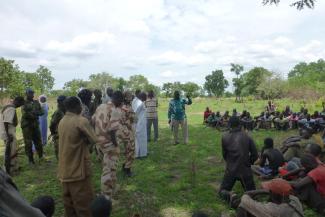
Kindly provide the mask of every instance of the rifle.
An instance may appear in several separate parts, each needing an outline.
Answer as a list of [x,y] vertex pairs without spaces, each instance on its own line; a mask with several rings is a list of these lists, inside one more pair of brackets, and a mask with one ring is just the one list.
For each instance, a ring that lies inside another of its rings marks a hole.
[[6,140],[5,149],[5,164],[4,162],[6,171],[10,176],[11,159],[11,142],[9,138]]

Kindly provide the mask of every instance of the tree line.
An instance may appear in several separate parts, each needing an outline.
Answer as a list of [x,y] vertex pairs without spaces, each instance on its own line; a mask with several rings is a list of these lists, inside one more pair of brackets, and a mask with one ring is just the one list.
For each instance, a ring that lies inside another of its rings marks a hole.
[[231,92],[229,89],[230,82],[225,78],[223,70],[217,69],[213,71],[205,77],[205,83],[201,86],[193,82],[179,83],[181,82],[169,82],[165,83],[160,87],[150,83],[146,77],[142,75],[133,75],[126,79],[114,76],[109,73],[105,72],[91,74],[87,80],[79,79],[74,79],[65,83],[62,90],[53,90],[55,80],[50,69],[44,66],[40,66],[33,72],[25,72],[12,60],[8,60],[4,58],[0,58],[0,96],[1,98],[23,94],[27,87],[33,88],[37,94],[60,95],[75,95],[81,88],[98,89],[104,91],[108,86],[121,91],[128,90],[134,91],[138,89],[145,91],[153,90],[158,95],[165,97],[172,97],[174,90],[179,90],[185,95],[189,95],[193,97],[203,96],[228,97],[234,96],[238,102],[242,101],[243,97],[252,96],[256,98],[271,99],[287,97],[302,98],[310,97],[315,98],[319,98],[325,94],[325,62],[322,58],[317,61],[308,63],[302,62],[294,66],[288,73],[288,78],[285,78],[278,73],[274,72],[262,67],[255,67],[245,72],[244,66],[232,62],[229,66],[230,72],[234,73],[234,77],[231,82],[233,87]]

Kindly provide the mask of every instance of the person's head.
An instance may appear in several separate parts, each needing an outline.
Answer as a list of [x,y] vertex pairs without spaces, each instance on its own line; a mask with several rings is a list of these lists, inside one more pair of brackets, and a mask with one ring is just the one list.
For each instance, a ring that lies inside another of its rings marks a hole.
[[218,110],[216,113],[217,116],[220,116],[220,112]]
[[46,96],[45,95],[41,95],[40,97],[39,95],[39,100],[41,103],[45,103],[47,100]]
[[139,90],[138,88],[135,92],[135,95],[138,99],[141,92],[140,88]]
[[313,116],[316,118],[319,117],[319,112],[317,111],[315,111]]
[[240,120],[239,117],[235,116],[232,116],[229,120],[230,128],[234,129],[235,128],[239,128],[240,124]]
[[154,91],[152,90],[151,89],[148,93],[148,98],[152,99],[153,97],[154,99]]
[[34,200],[31,204],[31,206],[38,209],[47,217],[52,217],[54,213],[55,209],[55,204],[54,199],[50,196],[41,196]]
[[242,116],[246,116],[247,115],[247,111],[245,110],[244,111],[243,109]]
[[80,97],[81,102],[87,106],[89,106],[90,102],[91,102],[92,92],[88,89],[82,89],[78,94],[79,99]]
[[58,107],[59,109],[65,112],[64,101],[66,98],[66,96],[62,95],[61,95],[57,97],[57,101]]
[[102,94],[101,90],[97,89],[95,89],[94,92],[93,92],[96,99],[101,99],[102,98]]
[[31,88],[27,88],[25,94],[26,92],[26,99],[30,101],[32,101],[34,97],[34,92]]
[[304,109],[303,113],[306,115],[308,114],[308,109]]
[[313,154],[305,153],[301,158],[301,165],[305,168],[306,172],[308,172],[314,169],[318,166],[318,164],[316,160],[315,156],[311,155]]
[[123,106],[122,105],[122,104],[124,100],[123,93],[120,91],[114,91],[113,95],[112,96],[112,103],[117,107]]
[[312,155],[316,157],[319,157],[322,151],[321,147],[318,144],[312,143],[308,144],[307,143],[306,150],[305,148],[306,153],[310,153]]
[[199,211],[197,211],[193,213],[192,217],[208,217],[208,215],[203,212]]
[[112,97],[114,90],[110,87],[109,86],[106,90],[106,92],[107,96]]
[[180,99],[180,92],[179,91],[175,91],[174,94],[174,99],[176,100]]
[[291,194],[293,190],[290,184],[285,180],[278,178],[277,178],[270,181],[264,182],[261,183],[262,188],[270,191],[270,198],[272,202],[279,204],[288,199],[289,195]]
[[268,137],[269,138],[265,138],[264,141],[264,148],[267,149],[272,149],[274,147],[274,143],[272,138]]
[[268,105],[272,105],[272,102],[270,101],[268,101]]
[[225,115],[224,113],[225,116],[229,116],[229,111],[225,111]]
[[206,106],[206,112],[209,112],[210,111],[208,106],[207,108]]
[[124,95],[124,100],[125,104],[130,104],[132,102],[133,98],[132,92],[130,91],[125,91],[123,95]]
[[108,217],[111,215],[112,205],[111,201],[106,199],[105,196],[101,195],[101,196],[96,197],[92,202],[90,206],[91,212],[93,217]]
[[71,112],[79,115],[80,113],[81,115],[82,109],[81,102],[79,98],[74,96],[71,96],[64,100],[64,106],[67,112]]
[[139,99],[144,102],[144,100],[145,102],[147,98],[147,94],[145,92],[141,92],[139,95]]
[[285,111],[290,111],[290,106],[287,105],[285,109]]
[[19,96],[18,96],[14,98],[13,103],[16,108],[18,108],[22,106],[22,104],[23,106],[25,101],[23,97]]

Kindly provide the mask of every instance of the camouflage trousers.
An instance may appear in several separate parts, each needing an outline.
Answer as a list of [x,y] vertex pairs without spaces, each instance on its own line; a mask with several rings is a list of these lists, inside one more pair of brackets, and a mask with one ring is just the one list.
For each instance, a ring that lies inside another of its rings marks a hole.
[[124,153],[125,157],[124,168],[131,168],[135,158],[135,140],[131,138],[124,140],[122,142],[124,145],[125,151]]
[[103,151],[102,171],[101,182],[101,190],[104,195],[110,197],[108,198],[112,198],[117,179],[117,166],[119,158],[120,151],[119,147],[115,147],[112,143],[110,146],[105,148],[106,149],[101,151]]
[[[6,171],[11,175],[12,175],[18,172],[19,165],[18,164],[18,147],[16,139],[16,138],[15,134],[13,137],[13,141],[10,144],[10,171]],[[7,142],[5,139],[4,141],[5,145]],[[5,152],[6,154],[6,151]]]
[[25,152],[29,160],[29,162],[34,162],[33,155],[32,146],[34,143],[37,152],[39,156],[39,158],[42,158],[43,156],[43,147],[41,139],[41,133],[39,127],[40,126],[28,126],[30,127],[22,128],[22,129],[25,146]]
[[56,158],[58,161],[58,157],[59,145],[59,139],[58,135],[54,135],[52,138],[54,151],[55,153]]

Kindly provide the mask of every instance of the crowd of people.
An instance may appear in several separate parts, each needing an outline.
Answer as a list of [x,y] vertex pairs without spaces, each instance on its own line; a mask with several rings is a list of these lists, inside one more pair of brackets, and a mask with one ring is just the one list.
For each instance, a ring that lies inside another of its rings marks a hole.
[[[0,115],[0,135],[6,144],[4,169],[0,168],[0,190],[1,194],[0,209],[1,216],[36,216],[52,216],[54,212],[54,199],[48,195],[36,199],[32,204],[28,204],[19,193],[16,186],[9,175],[17,175],[19,171],[17,155],[16,127],[18,126],[18,120],[16,109],[20,107],[22,112],[21,125],[25,147],[25,151],[31,169],[35,163],[34,156],[37,152],[40,165],[45,161],[43,148],[47,143],[47,129],[50,129],[55,155],[58,162],[58,178],[62,186],[63,203],[65,211],[65,216],[70,217],[94,217],[109,216],[117,180],[117,168],[120,155],[120,146],[124,145],[125,160],[121,169],[127,178],[134,176],[131,170],[135,158],[144,158],[148,155],[147,143],[151,141],[151,131],[152,125],[154,130],[153,142],[158,142],[158,115],[157,111],[158,103],[152,90],[147,93],[137,90],[134,95],[129,91],[122,92],[107,88],[104,98],[100,90],[81,89],[77,96],[66,97],[62,95],[57,98],[57,107],[52,116],[48,127],[47,123],[48,107],[45,95],[40,96],[39,101],[34,99],[34,91],[29,88],[26,92],[26,98],[19,96],[2,108]],[[102,164],[101,189],[100,195],[95,196],[91,179],[91,153],[95,153]]]
[[250,112],[245,110],[240,114],[235,108],[231,115],[228,110],[223,113],[225,114],[221,114],[220,111],[212,112],[208,106],[204,112],[203,121],[207,126],[214,127],[218,129],[225,129],[229,128],[229,120],[231,116],[239,116],[241,124],[244,129],[249,131],[261,129],[269,129],[273,128],[277,130],[281,130],[285,131],[289,129],[296,129],[304,127],[306,128],[315,129],[321,127],[321,125],[325,126],[325,105],[324,103],[322,112],[316,111],[311,115],[306,108],[302,107],[299,112],[295,112],[291,110],[290,106],[286,106],[282,112],[278,111],[275,105],[270,101],[269,101],[264,111],[262,111],[260,115],[253,117]]
[[[204,124],[215,127],[223,127],[227,130],[222,137],[222,155],[226,164],[224,176],[218,193],[231,207],[236,208],[238,217],[255,216],[304,217],[302,202],[325,216],[325,139],[324,122],[325,110],[310,116],[307,109],[303,109],[298,113],[293,113],[287,105],[284,112],[278,113],[273,103],[269,102],[264,112],[253,120],[249,112],[245,111],[239,115],[234,108],[232,115],[227,112],[221,116],[220,112],[212,113],[208,107],[204,113]],[[104,94],[99,90],[82,89],[76,96],[57,96],[57,108],[50,120],[49,127],[58,165],[58,178],[62,187],[62,194],[65,216],[70,217],[105,217],[110,216],[117,180],[118,163],[120,156],[120,147],[124,146],[124,161],[121,168],[127,179],[134,176],[132,168],[135,158],[142,159],[148,155],[148,142],[158,142],[158,102],[152,90],[147,93],[137,90],[134,94],[130,91],[120,92],[108,87]],[[41,196],[30,204],[19,194],[18,189],[9,175],[17,175],[19,171],[17,156],[16,128],[18,124],[16,109],[20,107],[22,112],[21,123],[26,155],[31,169],[35,163],[34,156],[37,152],[40,165],[45,161],[43,148],[47,143],[47,117],[49,108],[45,95],[40,96],[39,101],[34,99],[34,90],[26,89],[26,97],[17,97],[10,103],[2,108],[0,115],[0,137],[5,141],[5,169],[0,169],[0,216],[52,216],[56,207],[52,196]],[[178,130],[181,125],[184,144],[188,144],[188,129],[185,108],[193,103],[190,97],[182,98],[180,91],[175,91],[168,108],[168,120],[174,136],[174,145],[179,145]],[[298,128],[300,134],[286,139],[277,150],[272,138],[265,138],[262,150],[258,153],[254,140],[248,135],[247,130],[264,128],[269,129],[273,125],[276,129],[283,130],[290,128]],[[91,153],[96,154],[98,160],[102,163],[101,194],[95,195],[92,182]],[[232,190],[235,182],[239,180],[245,192],[241,198]],[[254,175],[263,180],[261,189],[256,189]],[[259,199],[260,195],[268,195],[269,199],[267,203]],[[196,213],[192,216],[208,216],[203,213]],[[151,135],[152,125],[154,131],[152,140]]]

